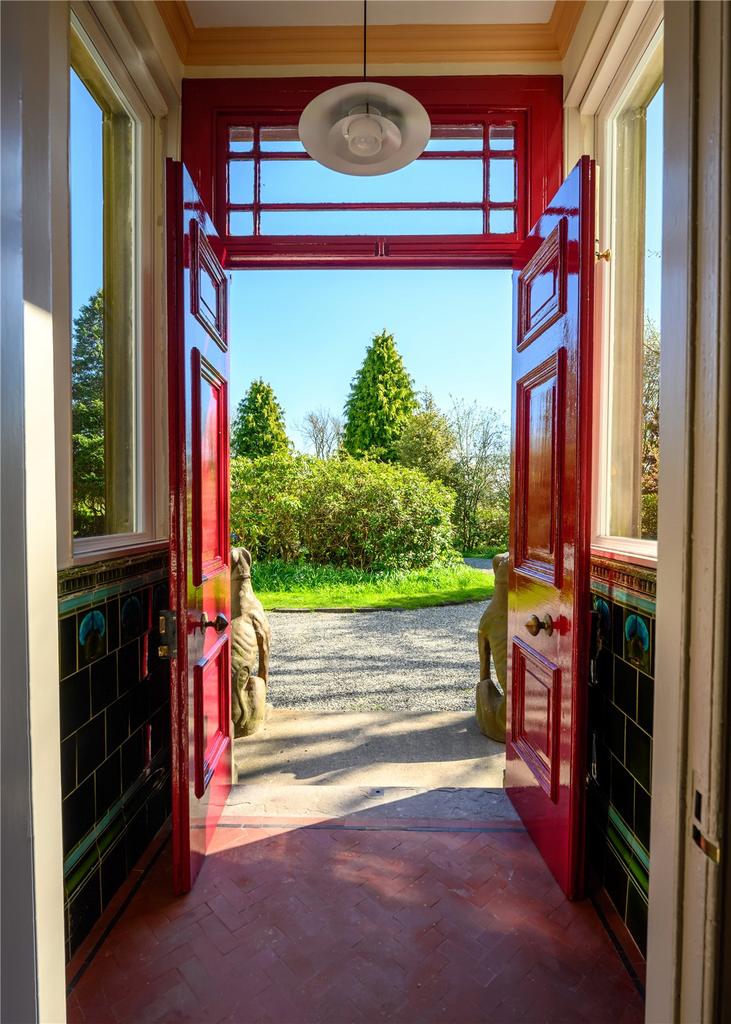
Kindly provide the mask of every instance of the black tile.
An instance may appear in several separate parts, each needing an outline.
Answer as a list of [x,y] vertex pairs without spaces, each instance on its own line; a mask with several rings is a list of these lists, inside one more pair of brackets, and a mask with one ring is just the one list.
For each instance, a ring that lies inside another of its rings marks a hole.
[[150,723],[151,727],[151,753],[153,758],[158,754],[161,749],[168,745],[169,737],[166,731],[166,717],[163,709],[161,709],[153,715]]
[[145,764],[145,750],[144,731],[141,727],[134,733],[130,737],[122,746],[122,776],[123,790],[127,790],[136,780],[143,771]]
[[139,592],[120,599],[120,610],[121,640],[122,645],[139,636],[145,631],[145,624],[143,594]]
[[615,656],[614,663],[614,703],[631,718],[636,721],[637,717],[637,687],[638,673],[637,668],[627,663],[620,658]]
[[630,883],[628,887],[626,923],[629,931],[643,955],[643,957],[646,953],[647,937],[648,903],[634,884]]
[[106,721],[107,743],[106,749],[108,754],[122,745],[129,735],[129,695],[124,694],[105,710]]
[[114,652],[101,659],[91,666],[90,672],[91,676],[91,697],[92,713],[96,714],[114,701],[117,696],[117,654]]
[[649,852],[650,829],[651,799],[649,795],[640,785],[635,786],[635,814],[634,831],[637,838]]
[[651,662],[649,672],[650,675],[655,676],[656,641],[656,620],[653,616],[651,620]]
[[76,769],[76,736],[72,736],[61,742],[61,773],[62,797],[66,797],[75,789],[77,776]]
[[129,694],[130,702],[130,731],[133,732],[148,720],[150,711],[149,692],[149,685],[147,681],[143,681],[131,690]]
[[118,653],[118,684],[120,694],[129,689],[140,681],[140,662],[139,641],[135,639],[121,647]]
[[130,820],[125,831],[125,837],[127,860],[130,871],[144,852],[152,837],[149,832],[146,807],[142,806]]
[[80,786],[63,801],[62,806],[63,832],[63,843],[64,855],[71,851],[93,826],[95,820],[94,791],[94,781],[93,776],[89,776]]
[[78,634],[77,653],[79,668],[90,664],[106,654],[107,648],[106,605],[102,605],[78,616]]
[[632,830],[634,826],[634,799],[635,783],[632,777],[617,759],[613,757],[611,769],[611,803]]
[[60,722],[62,739],[74,732],[90,718],[90,683],[89,670],[85,669],[63,680],[60,685]]
[[101,914],[101,898],[100,869],[98,864],[90,875],[72,896],[69,902],[69,910],[70,948],[72,956]]
[[637,720],[639,725],[648,733],[652,735],[653,731],[654,711],[654,681],[652,677],[641,672],[639,673],[638,694],[638,715]]
[[78,775],[80,780],[84,779],[90,774],[101,764],[105,757],[106,740],[105,719],[104,714],[99,714],[80,729],[77,734],[77,755]]
[[60,678],[64,678],[74,673],[77,667],[76,662],[76,615],[70,615],[59,620],[59,658]]
[[627,871],[614,852],[608,846],[606,854],[604,869],[604,887],[623,920],[625,920],[628,883],[628,876]]
[[596,677],[597,683],[601,691],[607,696],[611,698],[612,694],[613,660],[613,656],[610,650],[606,649],[602,649],[598,651],[596,659]]
[[625,745],[625,730],[626,716],[613,703],[607,702],[606,730],[605,734],[607,744],[612,753],[622,761],[624,761]]
[[601,792],[608,798],[610,793],[610,789],[611,755],[606,745],[598,737],[595,746],[596,760],[597,784]]
[[150,705],[151,713],[155,711],[170,701],[169,662],[160,662],[151,676],[148,683],[150,698]]
[[95,774],[95,804],[97,821],[103,816],[110,807],[121,795],[121,750],[117,750],[100,765]]
[[101,862],[101,876],[102,906],[104,909],[125,880],[128,874],[126,858],[126,845],[123,837],[107,850]]
[[117,649],[120,643],[120,612],[119,608],[120,604],[119,599],[116,598],[107,602],[107,627],[108,633],[107,646],[107,650],[111,652]]
[[651,741],[648,735],[646,734],[633,723],[627,721],[627,746],[625,763],[628,769],[646,790],[650,792],[651,778]]

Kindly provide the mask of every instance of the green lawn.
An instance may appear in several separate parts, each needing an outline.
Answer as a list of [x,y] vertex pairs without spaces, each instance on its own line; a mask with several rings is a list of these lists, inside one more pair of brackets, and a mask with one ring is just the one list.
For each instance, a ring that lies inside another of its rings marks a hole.
[[317,566],[301,563],[261,562],[253,566],[253,586],[265,609],[294,608],[303,609],[326,608],[416,608],[459,602],[488,600],[493,592],[493,575],[461,564],[404,572],[373,572]]

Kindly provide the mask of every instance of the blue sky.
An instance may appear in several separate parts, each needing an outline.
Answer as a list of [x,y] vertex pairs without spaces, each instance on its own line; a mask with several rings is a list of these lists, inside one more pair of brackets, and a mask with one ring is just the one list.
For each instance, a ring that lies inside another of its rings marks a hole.
[[297,445],[302,441],[296,428],[308,411],[322,407],[341,414],[351,380],[360,365],[370,338],[384,328],[393,334],[417,389],[429,388],[440,406],[449,406],[451,395],[508,411],[510,390],[510,349],[512,306],[510,271],[487,270],[294,270],[290,271],[240,271],[233,274],[231,302],[231,392],[232,412],[252,378],[261,376],[272,385],[285,411],[290,435]]
[[71,70],[70,81],[70,173],[72,252],[72,317],[76,316],[80,307],[103,285],[103,182],[102,159],[102,112],[76,74]]

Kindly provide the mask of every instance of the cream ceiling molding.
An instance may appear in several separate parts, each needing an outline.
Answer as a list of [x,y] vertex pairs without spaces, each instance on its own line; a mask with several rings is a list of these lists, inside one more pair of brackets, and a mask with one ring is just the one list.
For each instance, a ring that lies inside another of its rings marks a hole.
[[[548,23],[500,24],[437,24],[368,25],[368,58],[373,65],[393,64],[476,63],[494,61],[560,61],[564,56],[584,6],[584,0],[557,0]],[[186,67],[246,65],[262,66],[357,64],[362,60],[362,27],[350,25],[265,27],[261,26],[195,27],[185,0],[156,0],[158,9],[181,59]]]

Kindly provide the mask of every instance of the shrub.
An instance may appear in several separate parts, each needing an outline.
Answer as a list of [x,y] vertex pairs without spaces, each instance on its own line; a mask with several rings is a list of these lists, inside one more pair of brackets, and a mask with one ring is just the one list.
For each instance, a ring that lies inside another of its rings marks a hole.
[[364,570],[421,568],[451,556],[453,493],[441,484],[427,480],[421,472],[398,466],[345,457],[327,460],[282,454],[255,460],[232,459],[231,529],[257,558],[279,558],[286,562],[302,557],[318,565],[346,566]]

